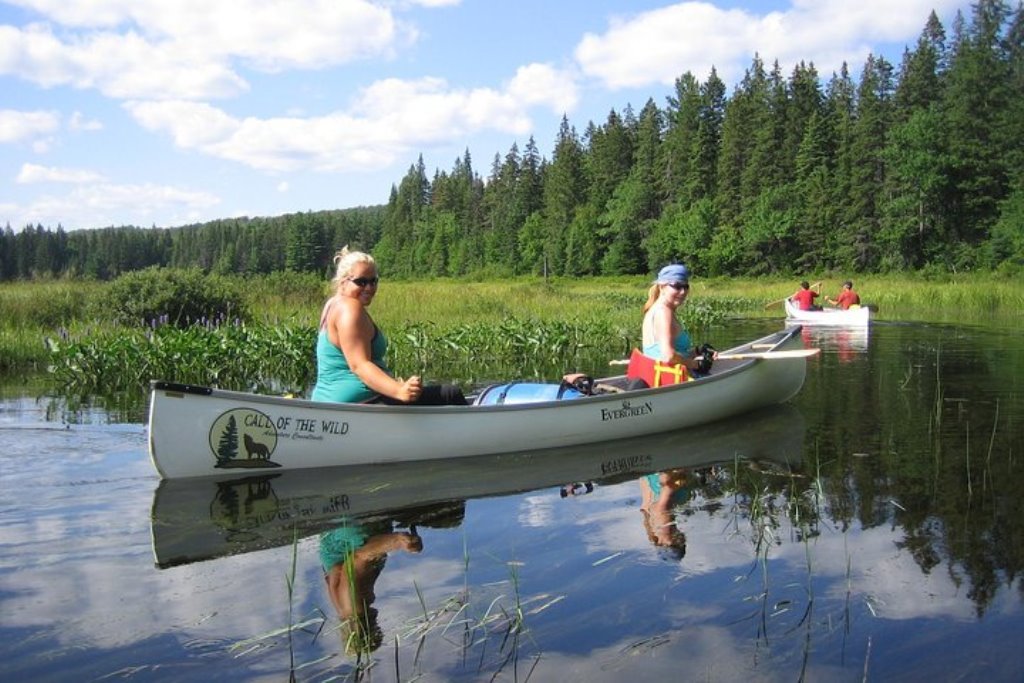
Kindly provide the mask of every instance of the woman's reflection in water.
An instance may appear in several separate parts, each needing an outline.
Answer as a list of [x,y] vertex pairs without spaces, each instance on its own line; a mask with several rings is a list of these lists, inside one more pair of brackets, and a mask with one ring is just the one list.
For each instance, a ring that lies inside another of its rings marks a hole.
[[675,559],[682,559],[686,551],[686,538],[684,533],[677,527],[673,512],[673,507],[686,501],[690,495],[687,486],[688,475],[686,469],[672,469],[666,471],[653,473],[641,478],[640,483],[642,495],[641,509],[644,519],[644,524],[649,540],[657,547],[666,549]]
[[320,556],[329,595],[342,624],[341,634],[343,649],[349,654],[370,653],[380,646],[383,636],[377,620],[377,610],[371,606],[375,600],[374,585],[384,566],[388,553],[399,550],[418,554],[422,549],[422,540],[413,527],[407,532],[395,532],[389,522],[377,522],[363,525],[351,523],[320,534]]

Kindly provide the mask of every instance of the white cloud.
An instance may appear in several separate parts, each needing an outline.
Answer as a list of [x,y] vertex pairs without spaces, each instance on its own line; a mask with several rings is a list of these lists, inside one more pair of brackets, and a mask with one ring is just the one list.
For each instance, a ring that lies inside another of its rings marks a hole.
[[602,80],[609,88],[635,87],[652,83],[671,83],[687,69],[700,77],[706,76],[712,65],[735,61],[746,49],[749,38],[746,34],[754,18],[740,10],[721,10],[707,3],[683,3],[643,13],[629,19],[613,19],[607,32],[602,35],[586,34],[575,50],[575,56],[585,74]]
[[870,52],[869,45],[881,42],[915,42],[933,8],[939,13],[960,6],[960,0],[907,0],[894,7],[890,0],[795,0],[789,10],[758,15],[742,10],[726,10],[705,2],[684,2],[626,17],[614,18],[604,34],[586,34],[575,49],[575,57],[582,71],[613,89],[671,83],[688,70],[703,81],[713,65],[726,81],[732,80],[747,68],[756,52],[769,66],[777,59],[785,71],[799,60],[814,63],[820,74],[838,71],[843,61],[856,65]]
[[280,181],[276,187],[277,191],[281,193],[286,193],[289,191],[290,187],[289,183],[286,181]]
[[59,117],[57,113],[52,111],[22,111],[6,109],[0,111],[0,143],[15,143],[33,139],[56,131],[59,127]]
[[16,179],[17,183],[24,184],[44,182],[74,183],[78,184],[97,182],[104,180],[102,175],[93,171],[78,169],[47,167],[35,164],[25,163],[22,167]]
[[162,225],[175,225],[194,221],[210,208],[220,203],[220,198],[208,192],[150,183],[124,184],[96,183],[77,186],[70,193],[60,196],[50,195],[40,196],[27,205],[8,203],[0,205],[0,222],[17,226],[36,223],[54,226],[60,224],[66,229],[88,228],[126,224],[145,226],[160,220]]
[[169,133],[179,147],[242,163],[258,170],[281,171],[308,169],[323,171],[382,169],[418,149],[488,129],[521,135],[529,132],[532,124],[527,110],[531,106],[548,106],[560,112],[576,103],[575,87],[570,76],[540,64],[522,68],[504,90],[453,88],[443,79],[427,78],[416,80],[384,79],[361,91],[348,110],[308,117],[238,118],[208,104],[184,101],[130,101],[123,106],[147,130]]
[[409,3],[413,5],[417,5],[429,8],[448,7],[460,5],[462,0],[408,0]]
[[68,43],[63,42],[47,27],[35,24],[23,31],[7,26],[0,27],[0,75],[14,75],[45,87],[70,86],[80,89],[94,88],[108,96],[117,98],[140,97],[154,98],[172,96],[191,98],[231,96],[247,90],[248,84],[225,64],[170,43],[152,44],[136,33],[117,35],[109,33],[94,34]]
[[96,89],[113,98],[179,98],[206,99],[236,95],[250,87],[236,69],[243,64],[269,73],[294,68],[315,69],[371,57],[390,56],[396,45],[417,38],[414,30],[398,23],[389,9],[363,0],[270,0],[254,3],[207,0],[180,0],[170,3],[159,0],[97,0],[87,3],[71,3],[60,0],[26,0],[22,3],[63,28],[57,33],[51,24],[37,23],[24,27],[0,26],[0,74],[14,75],[46,87],[61,85]]
[[555,69],[549,65],[534,63],[519,68],[508,86],[509,94],[527,104],[548,104],[555,114],[559,115],[572,111],[578,103],[579,93],[575,80],[569,73]]
[[94,119],[88,121],[80,111],[74,111],[68,121],[68,128],[73,131],[97,131],[103,129],[103,123]]

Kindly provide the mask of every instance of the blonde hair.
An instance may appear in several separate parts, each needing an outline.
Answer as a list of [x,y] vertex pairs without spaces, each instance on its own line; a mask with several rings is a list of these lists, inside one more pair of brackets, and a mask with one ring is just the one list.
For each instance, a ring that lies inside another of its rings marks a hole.
[[643,307],[643,313],[646,313],[656,302],[660,294],[660,286],[658,282],[651,285],[648,294],[648,298]]
[[350,273],[354,265],[358,263],[365,263],[376,267],[375,261],[371,255],[365,252],[352,250],[351,251],[347,245],[337,252],[333,258],[336,268],[335,274],[331,281],[335,289],[339,288]]

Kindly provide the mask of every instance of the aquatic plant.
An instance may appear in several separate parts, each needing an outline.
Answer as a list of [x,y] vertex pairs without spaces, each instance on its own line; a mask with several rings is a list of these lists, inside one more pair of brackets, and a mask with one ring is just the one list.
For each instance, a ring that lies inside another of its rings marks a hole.
[[[292,320],[271,325],[209,322],[185,328],[157,324],[151,329],[101,327],[82,336],[60,335],[48,338],[51,377],[66,391],[143,391],[151,380],[160,379],[238,390],[302,394],[313,384],[316,329]],[[557,379],[566,371],[587,367],[599,367],[637,343],[637,330],[624,329],[602,320],[549,321],[509,318],[493,323],[461,324],[449,327],[424,323],[403,324],[390,334],[392,341],[388,363],[399,374],[421,373],[428,367],[433,375],[470,382],[481,373],[492,378],[528,375]]]
[[48,338],[51,377],[65,390],[75,392],[142,391],[151,380],[160,379],[251,391],[302,391],[311,383],[313,368],[311,355],[315,340],[315,330],[307,326],[286,323],[274,326],[208,323],[181,329],[168,325],[147,329],[125,328],[106,329],[80,338]]

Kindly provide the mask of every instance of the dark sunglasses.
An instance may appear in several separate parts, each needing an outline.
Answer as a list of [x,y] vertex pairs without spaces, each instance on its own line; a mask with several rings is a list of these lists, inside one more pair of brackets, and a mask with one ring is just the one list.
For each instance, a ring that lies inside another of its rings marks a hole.
[[681,282],[671,282],[667,285],[678,291],[682,290],[684,291],[688,291],[690,286],[689,283]]
[[364,277],[360,277],[356,278],[348,278],[350,282],[351,282],[360,288],[364,288],[368,286],[377,286],[379,282],[379,277],[366,278]]

